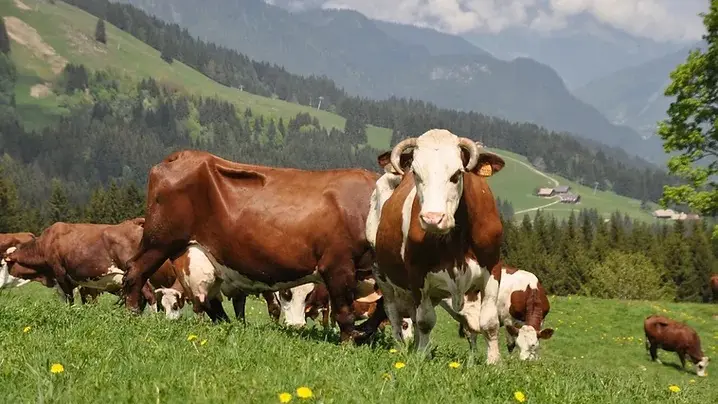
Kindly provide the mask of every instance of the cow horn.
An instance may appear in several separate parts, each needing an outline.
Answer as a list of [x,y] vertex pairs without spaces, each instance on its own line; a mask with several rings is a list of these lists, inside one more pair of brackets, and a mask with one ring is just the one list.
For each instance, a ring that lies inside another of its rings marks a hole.
[[467,138],[463,137],[459,139],[459,147],[463,148],[470,153],[470,157],[465,169],[468,172],[473,170],[476,166],[478,162],[479,156],[479,146],[473,141]]
[[411,147],[416,147],[417,139],[415,138],[407,138],[398,143],[392,150],[390,158],[391,165],[392,165],[399,175],[403,175],[404,173],[401,167],[400,161],[400,157],[404,150]]

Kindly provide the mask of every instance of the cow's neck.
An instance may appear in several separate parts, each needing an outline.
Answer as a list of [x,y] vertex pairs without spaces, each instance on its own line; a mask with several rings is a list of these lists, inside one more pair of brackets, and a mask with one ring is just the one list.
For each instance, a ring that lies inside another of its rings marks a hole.
[[537,289],[529,288],[526,300],[525,324],[531,326],[538,331],[541,329],[541,324],[543,320],[544,315],[544,311],[538,293]]
[[45,256],[40,245],[39,238],[23,245],[16,251],[15,256],[16,261],[25,266],[36,268],[43,267],[47,264]]

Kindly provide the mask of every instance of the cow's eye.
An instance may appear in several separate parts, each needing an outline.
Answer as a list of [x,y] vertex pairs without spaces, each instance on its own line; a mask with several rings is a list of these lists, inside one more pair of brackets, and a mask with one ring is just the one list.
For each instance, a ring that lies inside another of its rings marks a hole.
[[461,170],[457,170],[450,178],[450,181],[455,184],[457,183],[462,173],[462,171]]

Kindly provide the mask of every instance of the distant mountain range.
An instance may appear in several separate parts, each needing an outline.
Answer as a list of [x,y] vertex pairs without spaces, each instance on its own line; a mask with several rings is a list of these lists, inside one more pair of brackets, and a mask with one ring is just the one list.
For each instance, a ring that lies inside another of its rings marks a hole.
[[701,43],[697,43],[656,59],[634,66],[626,68],[592,81],[574,91],[576,96],[599,109],[615,124],[626,125],[636,129],[645,138],[654,135],[657,122],[667,117],[666,112],[672,100],[664,95],[665,89],[670,83],[670,74],[678,64],[685,62],[690,50],[700,47]]
[[[571,94],[558,74],[547,65],[522,56],[508,62],[493,56],[502,48],[500,40],[487,41],[487,51],[460,37],[412,26],[374,21],[355,11],[311,9],[294,13],[258,0],[233,1],[229,0],[119,0],[134,5],[161,18],[187,28],[193,35],[238,50],[252,58],[282,65],[291,72],[307,75],[326,75],[352,94],[378,99],[394,95],[430,101],[440,106],[460,110],[471,110],[516,121],[532,122],[552,130],[569,132],[612,146],[617,146],[655,162],[662,162],[665,158],[660,142],[655,137],[644,141],[635,129],[613,123],[595,107]],[[597,63],[585,62],[596,67],[594,74],[602,73],[609,68],[598,68]],[[579,39],[574,47],[581,48]],[[481,38],[473,38],[474,42],[481,42]]]

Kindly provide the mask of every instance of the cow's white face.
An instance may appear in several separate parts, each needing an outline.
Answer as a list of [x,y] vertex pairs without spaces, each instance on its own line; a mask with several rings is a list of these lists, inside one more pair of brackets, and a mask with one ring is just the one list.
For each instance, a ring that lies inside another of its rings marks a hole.
[[159,288],[155,289],[155,297],[160,303],[166,314],[166,318],[170,320],[175,320],[180,317],[182,306],[182,296],[181,292],[171,288]]
[[705,377],[706,375],[706,369],[709,363],[709,359],[707,356],[703,356],[705,357],[702,357],[701,361],[696,364],[696,370],[697,376],[701,377]]
[[516,338],[516,344],[519,350],[519,358],[522,360],[534,360],[538,359],[539,339],[537,333],[533,326],[524,325],[519,330],[518,336]]
[[413,338],[413,323],[411,319],[412,318],[403,318],[402,321],[402,326],[401,333],[402,337],[405,342],[408,341]]
[[415,150],[412,166],[414,174],[418,200],[420,205],[419,220],[422,229],[428,232],[443,234],[451,230],[455,225],[454,213],[458,207],[463,190],[463,167],[460,150],[454,141],[454,145],[446,145],[433,143],[425,147],[420,147]]
[[307,283],[302,285],[296,286],[288,290],[276,293],[280,303],[282,316],[284,317],[284,324],[293,327],[302,327],[306,325],[305,312],[307,296],[313,291],[315,286],[314,283]]
[[[0,289],[6,288],[19,287],[24,285],[31,281],[19,278],[18,278],[10,274],[9,266],[8,265],[4,258],[0,262]],[[6,254],[11,253],[15,251],[16,247],[11,247],[7,249]]]
[[[449,131],[441,129],[432,129],[417,138],[407,139],[396,145],[392,152],[392,164],[397,172],[400,172],[399,162],[400,156],[404,149],[413,148],[411,166],[413,171],[417,196],[420,204],[419,221],[421,227],[427,232],[438,234],[445,234],[454,228],[455,224],[454,216],[460,202],[463,191],[463,173],[474,168],[478,161],[479,154],[477,145],[468,139],[458,137]],[[462,158],[462,148],[469,151],[470,159],[465,169]]]

